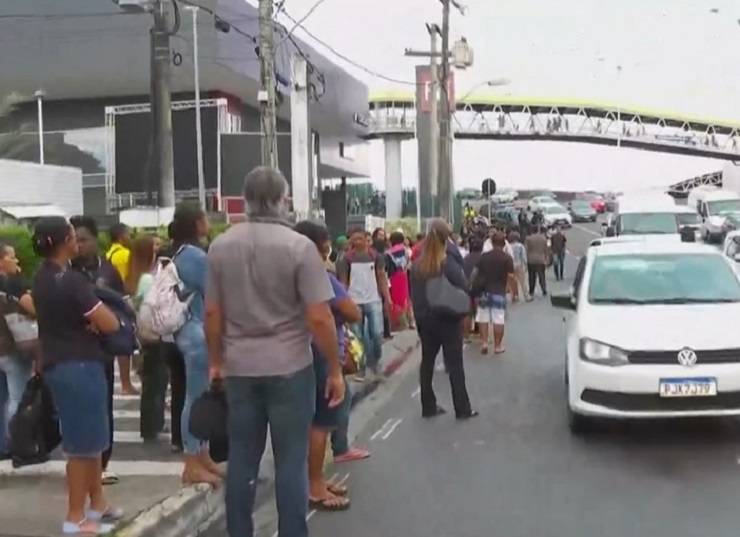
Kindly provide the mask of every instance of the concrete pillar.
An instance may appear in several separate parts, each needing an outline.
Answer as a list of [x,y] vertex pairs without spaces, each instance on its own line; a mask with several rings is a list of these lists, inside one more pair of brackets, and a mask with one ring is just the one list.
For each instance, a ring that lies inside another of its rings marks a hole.
[[391,220],[400,219],[402,216],[402,204],[403,200],[401,146],[402,137],[398,136],[390,136],[384,138],[385,160],[385,181],[386,203],[386,219]]

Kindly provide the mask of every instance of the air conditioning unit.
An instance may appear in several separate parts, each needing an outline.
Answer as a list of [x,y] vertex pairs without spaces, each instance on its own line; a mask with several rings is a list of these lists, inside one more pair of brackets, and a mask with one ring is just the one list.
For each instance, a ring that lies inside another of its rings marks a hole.
[[112,0],[119,8],[125,11],[130,12],[149,12],[153,10],[155,2],[155,0]]

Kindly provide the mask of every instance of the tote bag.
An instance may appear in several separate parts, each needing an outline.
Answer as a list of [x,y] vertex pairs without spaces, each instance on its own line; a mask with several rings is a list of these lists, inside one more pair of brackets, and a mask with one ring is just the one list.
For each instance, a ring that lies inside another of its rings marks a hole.
[[433,315],[443,317],[462,317],[468,314],[470,309],[470,301],[467,291],[454,286],[443,273],[438,276],[428,279],[426,283],[426,296],[429,307]]

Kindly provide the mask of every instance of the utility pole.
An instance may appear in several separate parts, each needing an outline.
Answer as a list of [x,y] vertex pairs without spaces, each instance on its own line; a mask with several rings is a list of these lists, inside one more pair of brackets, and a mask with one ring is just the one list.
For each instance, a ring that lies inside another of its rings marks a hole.
[[276,99],[274,58],[273,0],[259,0],[259,49],[261,90],[258,96],[260,107],[261,130],[262,136],[261,143],[262,165],[278,169],[278,157],[276,127]]
[[449,35],[450,31],[449,24],[451,0],[441,0],[443,5],[442,40],[440,84],[441,90],[441,102],[438,110],[439,136],[438,161],[437,171],[438,175],[439,203],[439,213],[441,218],[451,223],[452,210],[451,159],[450,119],[449,72]]
[[199,6],[186,6],[186,8],[192,12],[193,34],[194,79],[195,106],[196,126],[196,145],[197,163],[198,185],[198,193],[199,203],[202,210],[207,211],[206,200],[203,159],[201,108],[201,103],[199,81],[199,52],[198,33],[197,18]]
[[438,199],[440,191],[440,184],[438,170],[438,148],[440,132],[439,128],[438,105],[440,96],[439,77],[437,57],[439,53],[437,49],[437,43],[440,30],[439,26],[435,24],[428,24],[427,26],[430,36],[431,41],[430,70],[431,75],[430,102],[430,165],[429,169],[431,178],[432,194],[432,214],[435,214],[435,203]]
[[174,157],[172,130],[172,122],[170,80],[170,30],[167,26],[167,18],[162,0],[158,0],[153,8],[154,26],[151,30],[151,107],[153,123],[154,146],[159,180],[158,185],[158,207],[175,207]]

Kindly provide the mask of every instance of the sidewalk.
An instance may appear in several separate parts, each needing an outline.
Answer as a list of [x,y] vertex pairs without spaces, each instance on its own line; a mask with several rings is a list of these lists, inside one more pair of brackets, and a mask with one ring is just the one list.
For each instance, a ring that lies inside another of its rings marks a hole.
[[[138,442],[138,403],[136,399],[116,396],[116,440],[110,469],[121,476],[121,483],[105,488],[111,503],[124,509],[131,516],[116,534],[128,536],[184,537],[195,534],[198,528],[207,526],[209,521],[223,514],[222,491],[212,491],[207,487],[190,487],[183,489],[180,485],[181,458],[169,452],[167,439],[152,446]],[[51,537],[59,535],[60,524],[66,508],[66,496],[64,486],[64,462],[58,454],[50,463],[15,470],[5,461],[0,463],[0,537]],[[390,376],[400,367],[417,345],[418,339],[414,331],[396,332],[393,339],[384,343],[382,367],[385,375]],[[258,502],[270,498],[273,478],[272,452],[267,448],[260,473],[260,491]],[[380,384],[350,382],[354,405],[373,392]]]

